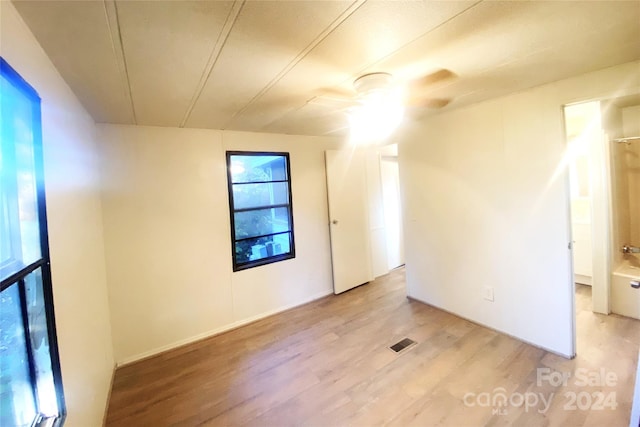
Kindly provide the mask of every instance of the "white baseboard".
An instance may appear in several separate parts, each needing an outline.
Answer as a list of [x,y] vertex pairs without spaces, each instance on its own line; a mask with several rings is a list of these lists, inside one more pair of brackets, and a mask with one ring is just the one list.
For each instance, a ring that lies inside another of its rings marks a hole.
[[333,291],[331,290],[328,292],[325,291],[314,295],[300,302],[280,307],[276,309],[272,310],[219,327],[197,335],[193,336],[162,346],[131,356],[118,360],[116,366],[120,367],[134,363],[157,355],[164,352],[198,341],[238,328],[273,315],[304,305],[329,295],[333,295]]

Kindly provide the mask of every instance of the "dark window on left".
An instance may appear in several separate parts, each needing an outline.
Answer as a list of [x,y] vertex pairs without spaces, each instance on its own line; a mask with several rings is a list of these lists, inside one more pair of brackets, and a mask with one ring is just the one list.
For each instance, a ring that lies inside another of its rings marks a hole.
[[227,161],[228,183],[230,207],[233,270],[236,271],[284,260],[295,257],[289,154],[272,152],[243,152],[231,151],[226,153]]
[[4,59],[0,58],[1,147],[0,152],[0,426],[19,426],[62,425],[66,414],[63,393],[55,327],[46,216],[43,171],[40,98],[36,92]]

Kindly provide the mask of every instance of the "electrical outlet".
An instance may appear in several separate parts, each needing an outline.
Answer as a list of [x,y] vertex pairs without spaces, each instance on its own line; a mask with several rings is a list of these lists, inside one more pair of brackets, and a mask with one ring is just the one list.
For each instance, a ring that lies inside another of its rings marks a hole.
[[485,286],[483,289],[483,297],[485,300],[493,302],[494,300],[494,289],[493,287]]

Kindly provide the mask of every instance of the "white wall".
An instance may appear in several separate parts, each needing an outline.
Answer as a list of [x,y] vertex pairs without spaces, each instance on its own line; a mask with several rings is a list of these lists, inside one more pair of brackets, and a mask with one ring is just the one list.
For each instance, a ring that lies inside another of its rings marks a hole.
[[47,57],[10,2],[1,0],[1,55],[39,94],[42,99],[43,140],[47,207],[54,301],[64,389],[68,413],[66,427],[101,426],[114,365],[107,297],[100,196],[95,141],[95,127],[92,119],[84,110]]
[[[570,271],[568,189],[564,158],[565,150],[562,111],[563,104],[631,93],[640,91],[640,63],[635,62],[580,76],[427,118],[404,133],[398,146],[404,206],[408,292],[410,296],[569,357],[574,353],[573,330],[573,285]],[[482,298],[485,285],[495,290],[495,302],[488,302]]]
[[[225,131],[146,127],[99,125],[102,137],[103,207],[109,288],[116,360],[120,365],[314,299],[332,292],[324,152],[328,148],[337,148],[333,139]],[[274,151],[290,152],[296,258],[290,260],[232,273],[229,215],[225,158],[225,150]]]

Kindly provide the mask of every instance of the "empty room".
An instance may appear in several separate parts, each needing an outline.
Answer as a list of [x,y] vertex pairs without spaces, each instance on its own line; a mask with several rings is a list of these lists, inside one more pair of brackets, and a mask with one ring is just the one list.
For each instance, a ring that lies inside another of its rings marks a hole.
[[278,426],[640,426],[640,1],[229,0],[0,0],[0,423],[1,427]]

